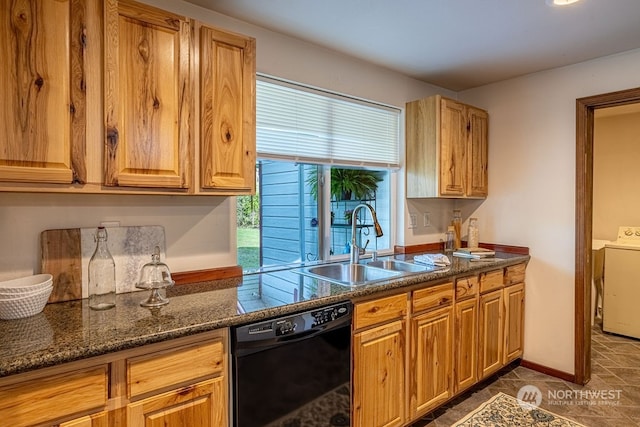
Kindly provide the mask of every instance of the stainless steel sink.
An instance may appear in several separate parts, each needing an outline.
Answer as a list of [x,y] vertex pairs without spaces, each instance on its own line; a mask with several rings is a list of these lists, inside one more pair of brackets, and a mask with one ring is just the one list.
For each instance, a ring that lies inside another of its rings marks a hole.
[[426,272],[435,270],[437,267],[434,266],[422,265],[401,261],[389,259],[387,260],[383,260],[371,261],[366,264],[368,266],[394,271],[413,273]]
[[305,268],[300,271],[301,274],[338,284],[350,286],[369,284],[400,276],[402,271],[397,271],[359,264],[326,264],[317,266]]

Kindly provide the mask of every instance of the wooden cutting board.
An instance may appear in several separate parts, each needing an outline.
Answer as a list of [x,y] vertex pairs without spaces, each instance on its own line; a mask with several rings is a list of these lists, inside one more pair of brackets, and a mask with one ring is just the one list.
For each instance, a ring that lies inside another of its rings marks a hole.
[[82,256],[80,228],[66,229],[46,230],[41,233],[41,272],[52,274],[53,278],[53,290],[48,302],[57,302],[82,299]]
[[[41,233],[41,272],[53,275],[53,290],[48,302],[59,302],[80,299],[88,296],[88,264],[95,248],[94,234],[97,228],[75,228],[73,229],[64,229],[46,230]],[[108,228],[108,246],[116,265],[116,293],[130,292],[140,290],[135,287],[141,267],[151,261],[151,255],[157,245],[160,249],[161,257],[163,261],[165,252],[165,241],[164,228],[160,226],[125,226],[121,227]]]

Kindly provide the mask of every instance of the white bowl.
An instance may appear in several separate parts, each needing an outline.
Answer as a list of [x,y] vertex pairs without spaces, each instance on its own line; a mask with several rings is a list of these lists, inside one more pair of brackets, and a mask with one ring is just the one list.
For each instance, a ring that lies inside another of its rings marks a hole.
[[0,301],[0,319],[8,320],[29,317],[41,312],[44,308],[52,291],[52,287],[39,293],[24,297]]
[[50,292],[54,286],[52,284],[48,285],[48,286],[36,289],[32,291],[21,293],[5,293],[0,291],[0,301],[33,296],[37,294],[49,291]]
[[5,293],[22,293],[35,291],[40,288],[44,288],[52,284],[53,275],[49,274],[37,274],[39,275],[34,275],[11,280],[0,282],[0,292]]

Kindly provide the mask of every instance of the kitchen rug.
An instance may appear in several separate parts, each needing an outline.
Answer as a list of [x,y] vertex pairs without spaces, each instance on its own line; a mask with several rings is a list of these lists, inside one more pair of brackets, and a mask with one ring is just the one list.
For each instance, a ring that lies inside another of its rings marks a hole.
[[460,420],[452,425],[452,427],[584,427],[586,426],[545,410],[538,408],[530,409],[526,409],[521,406],[517,398],[508,395],[500,392],[484,403]]

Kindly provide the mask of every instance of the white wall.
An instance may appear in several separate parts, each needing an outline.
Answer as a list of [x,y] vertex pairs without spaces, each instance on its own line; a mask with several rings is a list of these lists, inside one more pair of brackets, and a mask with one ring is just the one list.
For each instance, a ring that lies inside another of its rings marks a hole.
[[640,113],[629,113],[598,118],[597,113],[594,125],[593,230],[593,238],[603,240],[616,240],[619,226],[637,226],[640,222],[640,193],[638,189],[638,159],[640,159]]
[[[165,228],[167,240],[167,263],[173,271],[186,271],[232,265],[236,264],[235,217],[235,198],[209,197],[129,196],[110,195],[106,196],[80,195],[0,193],[0,281],[39,271],[39,236],[42,230],[60,228],[93,227],[106,220],[118,220],[123,225],[161,225]],[[455,94],[376,66],[263,29],[237,21],[186,2],[169,0],[149,0],[145,2],[167,10],[193,17],[205,23],[256,37],[257,41],[257,71],[264,73],[403,108],[405,102],[438,92],[453,96]],[[102,133],[102,123],[88,123],[89,141],[100,140]],[[99,110],[101,102],[94,97],[88,108]],[[91,86],[88,91],[95,94],[100,88]],[[397,179],[398,185],[402,189],[403,179]]]
[[489,197],[476,211],[483,240],[528,246],[532,257],[527,272],[524,359],[570,373],[574,373],[574,318],[575,206],[576,99],[640,86],[640,49],[575,65],[538,73],[459,93],[459,99],[486,109],[490,112],[489,137]]

